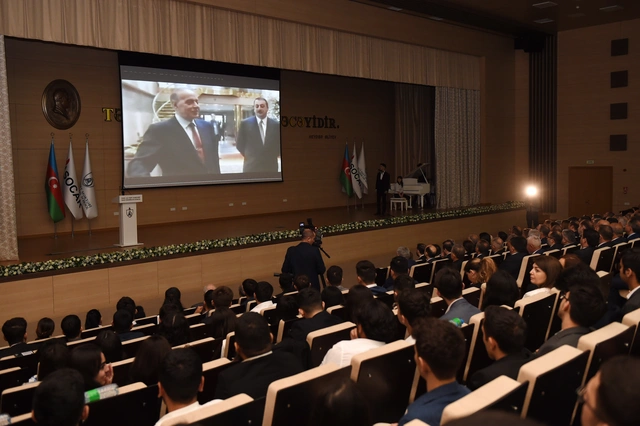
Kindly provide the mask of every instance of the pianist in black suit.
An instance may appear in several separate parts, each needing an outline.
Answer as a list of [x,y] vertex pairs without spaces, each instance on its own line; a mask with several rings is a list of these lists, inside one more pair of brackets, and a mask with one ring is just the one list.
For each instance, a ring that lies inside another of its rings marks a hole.
[[23,318],[13,318],[6,321],[2,328],[4,339],[10,346],[0,351],[0,357],[4,357],[29,351],[29,348],[26,342],[27,340],[27,321]]
[[312,332],[317,330],[339,324],[344,321],[336,315],[332,315],[323,310],[323,304],[320,292],[312,288],[308,288],[299,292],[297,299],[299,304],[299,314],[304,318],[294,323],[289,333],[289,337],[295,340],[306,342],[307,335]]

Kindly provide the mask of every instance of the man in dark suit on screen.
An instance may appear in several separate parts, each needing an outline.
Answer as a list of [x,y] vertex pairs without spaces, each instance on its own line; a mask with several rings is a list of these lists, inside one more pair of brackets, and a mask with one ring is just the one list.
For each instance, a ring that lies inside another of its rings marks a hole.
[[134,157],[128,164],[127,173],[128,177],[148,177],[154,168],[159,165],[164,176],[215,174],[220,174],[218,147],[219,136],[211,123],[200,119],[200,107],[196,93],[187,89],[177,89],[170,95],[170,100],[175,110],[175,116],[167,120],[151,124],[145,133]]
[[240,124],[236,141],[236,148],[244,158],[243,173],[268,172],[278,172],[278,162],[277,160],[280,155],[280,123],[273,119],[267,117],[269,106],[267,101],[263,98],[256,98],[254,101],[254,110],[255,116],[243,120]]

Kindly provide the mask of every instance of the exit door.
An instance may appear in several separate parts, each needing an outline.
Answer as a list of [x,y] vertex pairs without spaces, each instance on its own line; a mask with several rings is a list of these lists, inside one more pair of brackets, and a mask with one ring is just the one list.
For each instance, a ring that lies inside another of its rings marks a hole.
[[612,209],[613,174],[613,167],[569,167],[569,215],[579,217],[583,215],[590,215],[596,213],[602,214]]

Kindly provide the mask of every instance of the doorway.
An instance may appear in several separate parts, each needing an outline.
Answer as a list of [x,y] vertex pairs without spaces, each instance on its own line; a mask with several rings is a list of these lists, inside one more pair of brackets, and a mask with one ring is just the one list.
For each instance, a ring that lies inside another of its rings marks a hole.
[[569,192],[568,204],[569,216],[579,217],[583,215],[590,215],[596,213],[602,214],[612,210],[613,172],[613,167],[569,167]]

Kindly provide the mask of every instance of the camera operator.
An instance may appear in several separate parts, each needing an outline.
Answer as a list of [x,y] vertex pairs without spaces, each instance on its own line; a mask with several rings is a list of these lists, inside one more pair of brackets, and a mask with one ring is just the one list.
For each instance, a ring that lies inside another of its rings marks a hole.
[[289,273],[295,276],[302,274],[308,276],[312,287],[320,291],[319,275],[323,275],[326,269],[318,246],[314,244],[316,237],[316,232],[312,229],[306,228],[302,230],[302,240],[298,245],[288,248],[281,270],[282,273]]

